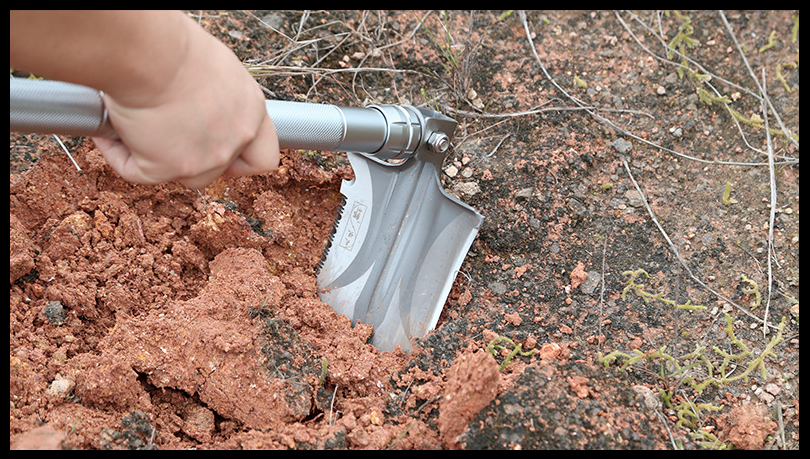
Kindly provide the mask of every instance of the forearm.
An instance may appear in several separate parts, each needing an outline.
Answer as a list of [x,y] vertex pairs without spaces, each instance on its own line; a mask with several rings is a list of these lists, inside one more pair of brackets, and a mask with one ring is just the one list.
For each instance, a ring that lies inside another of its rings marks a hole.
[[117,98],[125,98],[134,93],[160,93],[175,76],[183,64],[190,41],[195,33],[205,33],[180,11],[10,11],[10,66],[47,78],[68,81],[100,89]]

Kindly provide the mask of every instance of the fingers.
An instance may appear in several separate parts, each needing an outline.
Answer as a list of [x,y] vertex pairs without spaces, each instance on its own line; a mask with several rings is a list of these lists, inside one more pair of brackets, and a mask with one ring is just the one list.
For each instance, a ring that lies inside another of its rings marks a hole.
[[99,137],[93,137],[92,139],[110,166],[125,180],[135,183],[147,185],[158,183],[158,180],[151,179],[144,174],[132,155],[129,149],[122,141]]
[[264,97],[257,83],[248,75],[237,60],[238,69],[232,86],[244,88],[241,92],[223,94],[209,91],[209,97],[202,99],[191,97],[181,91],[170,92],[173,97],[155,106],[143,107],[128,107],[117,103],[109,94],[105,94],[109,114],[122,140],[94,138],[95,143],[111,167],[125,180],[140,184],[154,184],[173,180],[192,188],[204,188],[224,173],[231,175],[249,175],[272,171],[279,165],[279,144],[275,128],[266,111]]
[[275,128],[269,116],[266,115],[259,128],[256,138],[243,150],[238,158],[232,162],[225,172],[226,175],[248,175],[257,174],[274,170],[278,167],[279,161],[279,144]]
[[[240,155],[231,163],[203,171],[197,171],[195,175],[188,177],[177,176],[169,177],[155,177],[145,172],[136,157],[126,145],[119,140],[113,140],[105,138],[92,138],[109,165],[124,179],[134,183],[149,185],[171,180],[175,180],[190,188],[202,189],[211,183],[222,174],[231,175],[252,175],[271,171],[277,169],[279,162],[279,147],[277,135],[273,124],[270,118],[266,116],[260,126],[257,134],[253,141],[244,148]],[[145,161],[141,157],[140,162]]]

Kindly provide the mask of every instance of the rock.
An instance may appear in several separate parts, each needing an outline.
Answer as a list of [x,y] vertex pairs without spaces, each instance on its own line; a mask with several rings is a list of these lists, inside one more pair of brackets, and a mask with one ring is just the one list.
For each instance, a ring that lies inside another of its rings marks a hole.
[[601,281],[601,276],[600,272],[596,271],[587,271],[587,277],[580,286],[582,293],[588,294],[592,294]]
[[614,140],[611,145],[620,153],[625,154],[629,153],[632,149],[632,143],[622,138]]
[[481,192],[481,190],[477,182],[461,182],[453,185],[453,190],[460,195],[472,196]]
[[269,13],[262,17],[260,25],[265,28],[271,28],[277,30],[281,30],[286,21],[285,21],[284,17],[273,13]]
[[62,449],[62,442],[65,438],[65,433],[55,429],[47,424],[42,426],[35,428],[17,437],[9,448],[12,450],[57,450]]
[[29,236],[26,228],[14,214],[10,212],[10,282],[14,283],[20,278],[29,273],[35,266],[34,257],[40,250]]
[[75,386],[75,382],[69,379],[66,379],[57,373],[54,380],[45,391],[46,396],[53,399],[63,399],[69,395]]
[[515,198],[529,199],[531,197],[534,190],[532,187],[528,187],[520,190],[515,193]]
[[195,439],[201,442],[209,442],[216,429],[215,422],[215,416],[213,412],[201,405],[194,403],[188,403],[181,414],[181,416],[185,421],[183,428],[183,432]]
[[640,193],[637,190],[633,189],[625,192],[625,197],[630,205],[630,206],[635,207],[644,207],[644,202]]
[[66,312],[63,306],[60,301],[51,301],[46,304],[43,310],[44,314],[49,321],[51,323],[55,325],[62,325],[66,318]]
[[575,289],[581,285],[586,279],[587,275],[584,269],[584,265],[582,262],[578,262],[577,266],[572,270],[570,274],[571,284],[571,289]]
[[775,431],[777,426],[775,422],[769,418],[766,406],[753,403],[747,404],[733,408],[729,413],[728,417],[720,426],[724,434],[723,437],[728,439],[737,449],[748,450],[761,449],[767,437]]
[[765,390],[769,393],[775,396],[779,394],[781,392],[781,388],[777,385],[773,383],[769,383],[765,385]]
[[658,397],[657,392],[655,392],[651,389],[643,385],[635,385],[631,388],[642,398],[647,409],[654,412],[662,408],[662,400]]
[[496,295],[502,295],[506,292],[507,288],[505,284],[495,281],[497,282],[492,282],[487,286],[492,293]]
[[544,343],[541,347],[538,353],[538,357],[541,359],[547,359],[560,358],[563,354],[563,350],[561,346],[556,343],[551,342],[549,343]]

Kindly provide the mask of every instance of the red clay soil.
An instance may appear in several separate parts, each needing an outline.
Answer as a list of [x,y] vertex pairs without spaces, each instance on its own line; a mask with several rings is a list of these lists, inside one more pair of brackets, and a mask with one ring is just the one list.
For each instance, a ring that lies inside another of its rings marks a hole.
[[[287,154],[279,171],[269,176],[224,180],[210,188],[221,193],[219,200],[176,185],[134,186],[117,179],[89,141],[76,154],[84,160],[79,174],[63,155],[48,155],[11,187],[11,218],[11,367],[12,431],[24,431],[41,423],[67,427],[67,445],[95,448],[126,447],[293,447],[298,445],[384,448],[408,429],[416,443],[430,447],[442,445],[435,433],[425,438],[425,428],[385,420],[383,410],[394,394],[390,376],[404,369],[409,358],[400,352],[383,354],[367,343],[372,327],[351,323],[317,298],[312,267],[319,260],[339,202],[338,186],[343,174],[327,174]],[[460,417],[465,422],[493,398],[499,377],[496,369],[486,374],[488,396],[467,409],[465,398],[446,395],[439,430],[459,435],[464,426],[445,427]],[[262,218],[261,224],[247,220],[240,209]],[[481,377],[469,368],[463,371],[467,380]],[[462,385],[451,376],[453,390],[464,392]],[[11,441],[18,446],[31,439],[24,435]],[[399,382],[412,381],[413,375],[403,374]],[[340,388],[342,397],[334,401],[334,390]]]

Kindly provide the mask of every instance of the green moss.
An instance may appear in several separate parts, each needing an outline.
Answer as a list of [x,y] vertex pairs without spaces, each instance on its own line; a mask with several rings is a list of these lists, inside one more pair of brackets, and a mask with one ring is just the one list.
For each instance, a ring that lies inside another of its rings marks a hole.
[[636,283],[636,280],[640,274],[644,274],[648,279],[650,276],[644,269],[639,269],[635,271],[626,271],[621,274],[629,277],[628,282],[622,292],[622,299],[626,301],[626,296],[629,291],[634,291],[637,295],[641,296],[645,303],[648,303],[652,300],[656,300],[673,307],[677,309],[690,310],[705,310],[707,307],[700,305],[693,305],[690,300],[682,304],[678,304],[674,301],[664,297],[662,292],[653,294],[643,290],[643,285]]
[[534,350],[524,351],[522,349],[522,345],[505,336],[501,336],[492,340],[487,346],[486,351],[494,356],[497,356],[498,350],[508,349],[509,348],[499,343],[504,342],[513,347],[499,367],[499,371],[502,371],[504,367],[510,363],[513,357],[518,356],[531,356],[534,352]]
[[507,18],[512,14],[514,10],[507,10],[503,13],[502,13],[497,17],[496,22],[502,21],[503,20]]
[[796,61],[794,61],[777,64],[776,71],[777,78],[782,84],[786,92],[791,93],[793,92],[792,88],[788,85],[786,80],[782,73],[782,69],[796,69],[798,66],[798,55]]
[[674,407],[678,416],[678,420],[676,424],[680,427],[690,429],[694,429],[698,427],[697,423],[700,418],[700,411],[705,410],[712,412],[717,412],[722,410],[722,406],[716,406],[710,403],[703,403],[696,405],[687,400]]
[[731,203],[730,199],[731,183],[727,182],[725,186],[725,189],[722,200],[724,204],[729,204]]
[[774,47],[779,40],[779,38],[774,29],[769,36],[768,43],[760,48],[759,48],[758,52],[761,53]]
[[[688,49],[698,46],[700,42],[692,37],[695,31],[690,18],[677,11],[672,11],[672,15],[680,22],[678,31],[674,38],[669,42],[667,55],[668,59],[674,59],[676,50],[680,55],[679,66],[676,71],[681,80],[686,76],[698,92],[699,100],[710,107],[716,103],[721,104],[728,108],[734,118],[739,122],[758,129],[765,129],[763,120],[746,118],[739,112],[730,106],[731,100],[725,95],[716,96],[704,87],[704,83],[711,79],[710,75],[700,73],[691,67],[689,62],[685,57]],[[769,37],[769,42],[758,51],[762,52],[774,46],[779,39],[774,30]],[[771,134],[777,136],[785,136],[781,129],[770,128]],[[794,19],[794,35],[798,29],[798,18]],[[798,135],[791,134],[792,138],[798,142]],[[780,78],[786,90],[790,91],[785,82]],[[781,69],[777,68],[777,78]],[[670,17],[669,11],[665,14]]]
[[714,103],[722,103],[726,104],[732,102],[728,97],[724,95],[719,97],[712,94],[701,86],[699,86],[698,89],[699,100],[704,103],[710,106]]
[[761,302],[761,295],[758,289],[758,286],[756,282],[750,279],[743,273],[741,276],[743,282],[747,283],[750,287],[747,288],[745,287],[742,288],[742,292],[747,295],[754,294],[755,296],[755,300],[750,309],[753,310],[760,306]]
[[691,18],[682,14],[676,10],[672,12],[680,22],[680,26],[678,32],[668,45],[669,48],[667,57],[672,60],[676,49],[681,55],[681,61],[682,67],[679,66],[678,73],[681,78],[683,77],[683,69],[688,69],[687,63],[683,55],[685,55],[687,48],[692,48],[701,44],[698,40],[691,37],[694,33],[694,28],[691,24]]
[[[758,129],[765,129],[764,120],[756,118],[747,118],[740,113],[740,112],[729,106],[728,107],[733,117],[738,121],[742,123]],[[771,135],[785,137],[784,133],[781,129],[777,130],[773,128],[770,128]],[[792,139],[799,140],[799,135],[791,134]]]
[[[782,329],[772,339],[760,355],[748,362],[745,370],[742,374],[725,378],[720,382],[727,383],[742,379],[748,383],[748,376],[754,371],[759,368],[761,371],[761,376],[763,380],[767,379],[767,371],[764,365],[764,359],[767,357],[777,357],[773,352],[773,348],[779,343],[784,341]],[[751,352],[745,347],[743,343],[734,337],[737,345],[743,348],[747,356],[753,356]],[[783,329],[786,322],[786,317],[782,317],[779,327]],[[731,328],[731,318],[727,315],[728,326],[727,330]]]
[[710,412],[718,412],[722,410],[723,406],[716,406],[710,403],[701,403],[696,405],[686,400],[674,408],[676,412],[678,419],[676,423],[679,427],[689,430],[689,435],[698,446],[705,449],[729,449],[728,445],[719,441],[716,436],[701,429],[699,420],[701,419],[700,412],[704,410]]
[[[740,349],[739,353],[733,353],[716,346],[711,350],[723,360],[719,367],[714,366],[711,359],[704,354],[705,347],[698,345],[694,351],[677,357],[666,353],[666,345],[653,352],[645,353],[635,349],[633,356],[617,350],[605,355],[598,353],[597,361],[607,366],[616,361],[623,361],[619,369],[623,371],[629,367],[643,360],[660,361],[662,365],[662,371],[660,375],[665,379],[683,376],[687,371],[697,367],[702,367],[707,376],[700,381],[693,377],[683,378],[683,382],[689,383],[699,394],[712,383],[717,387],[741,379],[747,382],[749,374],[757,369],[761,370],[762,379],[767,379],[767,373],[764,364],[765,357],[774,357],[773,348],[785,339],[781,330],[773,337],[761,354],[755,356],[741,340],[734,333],[731,316],[725,315],[727,324],[724,330],[730,341],[732,346]],[[731,363],[747,366],[741,374],[733,376],[727,376],[727,371]],[[784,327],[787,318],[783,318],[780,324],[780,328]]]
[[722,442],[713,434],[700,429],[696,429],[688,433],[690,437],[695,442],[697,446],[703,449],[718,450],[726,450],[731,449],[730,445]]
[[[645,353],[634,349],[633,355],[616,350],[606,355],[598,354],[597,361],[607,366],[616,361],[621,363],[620,370],[624,370],[641,361],[659,362],[661,370],[658,375],[665,381],[669,380],[674,388],[680,383],[689,384],[699,396],[708,385],[720,387],[741,379],[747,383],[749,375],[757,369],[761,370],[761,380],[768,380],[764,362],[767,357],[777,357],[772,349],[784,340],[781,330],[771,339],[763,352],[756,357],[741,340],[735,335],[731,316],[725,314],[726,326],[724,330],[732,348],[739,348],[738,352],[734,353],[714,346],[713,351],[716,356],[722,357],[722,363],[718,368],[712,363],[713,359],[706,355],[704,346],[697,345],[692,352],[679,356],[668,354],[664,345],[656,351]],[[707,414],[719,412],[724,407],[706,403],[696,403],[685,398],[686,394],[682,391],[684,398],[681,403],[674,405],[674,390],[659,389],[659,396],[665,407],[675,411],[678,419],[676,423],[679,427],[689,430],[688,434],[698,447],[705,449],[727,449],[728,445],[722,442],[714,435],[703,430],[701,418],[705,419]],[[731,377],[726,373],[732,363],[746,369],[740,374]],[[694,374],[706,374],[698,379],[692,376],[684,377],[686,372],[699,367],[704,371],[695,371]],[[782,318],[779,328],[784,328],[787,318]],[[701,417],[701,411],[707,412]]]

